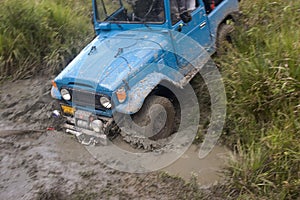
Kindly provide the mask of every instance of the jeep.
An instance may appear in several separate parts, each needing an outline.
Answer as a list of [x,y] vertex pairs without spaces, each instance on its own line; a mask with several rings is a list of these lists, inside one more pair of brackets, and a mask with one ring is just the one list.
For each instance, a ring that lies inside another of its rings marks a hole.
[[[153,133],[148,134],[146,138],[152,141],[166,138],[176,131],[176,123],[180,111],[170,87],[183,88],[195,75],[201,67],[189,67],[189,60],[180,54],[186,51],[187,56],[203,59],[203,63],[207,62],[194,47],[190,45],[185,36],[190,38],[204,50],[209,56],[214,54],[222,44],[222,40],[226,39],[231,28],[227,21],[235,21],[235,17],[238,10],[238,0],[224,0],[220,1],[204,0],[92,0],[93,13],[92,20],[96,36],[67,66],[52,82],[51,96],[58,100],[60,109],[55,111],[53,115],[62,117],[65,121],[64,126],[67,133],[76,135],[80,142],[87,145],[100,143],[105,144],[108,139],[114,137],[118,131],[119,123],[128,116],[137,124],[143,127],[149,125],[149,116],[155,122],[151,124]],[[160,112],[155,110],[154,105],[159,105],[164,108],[165,120],[161,120]],[[177,76],[175,72],[179,72],[183,76]],[[132,135],[138,136],[138,131]]]

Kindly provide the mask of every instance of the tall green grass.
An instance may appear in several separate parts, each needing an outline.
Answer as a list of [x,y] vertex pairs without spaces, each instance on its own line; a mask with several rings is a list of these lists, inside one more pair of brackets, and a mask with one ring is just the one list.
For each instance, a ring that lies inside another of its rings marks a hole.
[[93,33],[89,17],[90,11],[90,4],[79,0],[75,1],[49,0],[27,0],[23,1],[15,0],[2,0],[0,10],[0,78],[20,78],[43,72],[48,73],[60,69],[75,56],[91,37]]
[[219,61],[223,67],[228,98],[228,110],[227,129],[229,133],[227,139],[237,153],[237,158],[232,161],[228,175],[231,179],[231,192],[235,191],[236,196],[240,199],[297,199],[300,195],[300,1],[270,0],[254,0],[252,1],[242,1],[241,6],[243,13],[240,25],[234,36],[234,47],[228,55],[222,57]]

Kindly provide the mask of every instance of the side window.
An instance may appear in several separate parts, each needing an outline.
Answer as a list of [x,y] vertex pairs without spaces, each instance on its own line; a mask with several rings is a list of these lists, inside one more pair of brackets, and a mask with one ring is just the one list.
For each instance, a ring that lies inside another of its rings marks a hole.
[[197,8],[198,5],[197,0],[170,0],[170,4],[171,14],[172,25],[176,24],[179,21],[183,18],[186,17],[190,17],[190,13]]
[[180,19],[179,15],[179,11],[178,7],[177,0],[170,0],[170,5],[171,13],[170,11],[171,15],[172,25],[176,24]]

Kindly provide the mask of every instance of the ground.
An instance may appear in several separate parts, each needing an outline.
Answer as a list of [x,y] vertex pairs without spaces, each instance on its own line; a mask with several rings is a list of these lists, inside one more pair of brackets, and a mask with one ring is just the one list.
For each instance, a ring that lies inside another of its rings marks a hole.
[[[225,199],[222,192],[225,186],[216,182],[220,180],[216,175],[216,169],[210,181],[200,185],[196,179],[185,180],[180,177],[160,171],[143,174],[134,174],[117,171],[107,167],[91,156],[84,147],[74,137],[59,130],[51,117],[51,112],[55,107],[55,101],[50,98],[51,77],[40,78],[5,82],[0,85],[0,172],[0,199],[159,199]],[[212,164],[217,159],[213,155]],[[178,164],[183,168],[178,170],[185,171],[184,166]],[[172,166],[168,169],[172,171]]]

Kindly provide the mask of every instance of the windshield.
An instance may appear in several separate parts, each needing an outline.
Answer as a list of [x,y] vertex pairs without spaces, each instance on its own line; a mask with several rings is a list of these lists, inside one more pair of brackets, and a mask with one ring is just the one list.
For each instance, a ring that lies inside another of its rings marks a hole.
[[108,22],[121,23],[162,23],[165,21],[164,4],[164,0],[97,0],[96,3],[97,20],[102,22],[104,21]]

